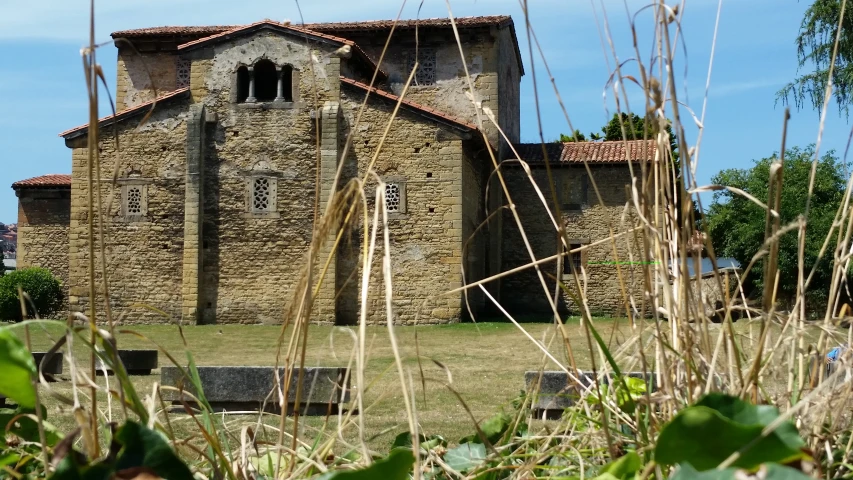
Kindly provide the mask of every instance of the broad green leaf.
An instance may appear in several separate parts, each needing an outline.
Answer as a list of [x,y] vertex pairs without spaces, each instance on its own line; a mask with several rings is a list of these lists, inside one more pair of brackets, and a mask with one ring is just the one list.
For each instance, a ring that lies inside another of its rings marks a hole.
[[[689,464],[680,464],[674,475],[669,480],[736,480],[740,478],[746,478],[746,474],[738,476],[738,469],[733,468],[729,468],[721,470],[711,470],[699,472]],[[763,476],[759,477],[765,480],[808,480],[812,478],[795,469],[781,465],[775,464],[766,464],[762,468],[767,469]]]
[[410,449],[399,448],[391,451],[387,457],[372,464],[366,468],[358,470],[341,470],[327,473],[319,477],[317,480],[408,480],[414,463],[414,456]]
[[[430,435],[428,438],[426,435],[420,434],[420,439],[419,444],[420,448],[427,451],[437,447],[438,446],[446,446],[447,444],[446,440],[442,437],[438,435]],[[396,436],[391,448],[391,449],[400,448],[412,448],[412,440],[410,432],[404,432]]]
[[[15,435],[28,442],[40,442],[38,430],[38,423],[32,416],[22,415],[26,413],[34,416],[34,412],[23,409],[19,407],[18,409],[0,409],[0,432],[5,432],[5,429],[14,418],[15,420],[8,432]],[[53,425],[43,420],[42,424],[45,431],[46,440],[49,446],[54,446],[63,438]],[[0,435],[0,445],[4,444],[3,435]]]
[[[505,432],[508,430],[512,423],[512,419],[507,413],[500,413],[486,420],[479,425],[480,429],[488,441],[493,444],[499,441]],[[477,432],[460,439],[460,444],[469,443],[484,443]]]
[[153,430],[147,428],[135,422],[129,420],[115,433],[115,440],[122,445],[116,460],[115,471],[119,471],[135,467],[145,467],[149,468],[158,475],[169,480],[193,480],[193,476],[190,470],[177,456],[163,435]]
[[614,478],[618,480],[632,478],[643,466],[642,461],[638,454],[634,451],[629,451],[627,454],[607,464],[600,470],[599,475],[596,479],[604,480],[606,478]]
[[463,473],[468,471],[480,465],[485,461],[486,455],[486,451],[485,446],[481,443],[473,443],[469,442],[458,446],[446,452],[444,456],[445,463],[458,472]]
[[32,356],[23,343],[6,327],[0,327],[0,373],[0,394],[12,399],[19,405],[25,408],[33,408],[35,404],[35,389],[32,383],[32,379],[36,374],[36,366]]
[[793,425],[788,421],[766,437],[761,437],[762,429],[779,415],[774,408],[766,406],[755,406],[736,398],[721,394],[710,394],[695,405],[687,408],[674,417],[662,430],[655,451],[655,460],[664,465],[674,465],[687,462],[700,471],[715,468],[737,450],[742,454],[731,466],[751,470],[766,462],[786,463],[793,460],[807,457],[801,449],[804,444]]

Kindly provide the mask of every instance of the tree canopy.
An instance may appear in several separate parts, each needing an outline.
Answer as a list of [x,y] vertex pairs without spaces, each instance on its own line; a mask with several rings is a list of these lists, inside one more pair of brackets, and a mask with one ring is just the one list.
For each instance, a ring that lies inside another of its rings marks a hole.
[[[805,13],[796,41],[798,61],[798,74],[806,69],[806,73],[801,74],[777,92],[777,100],[785,104],[792,103],[799,109],[808,105],[818,109],[822,109],[839,23],[842,0],[815,0]],[[848,4],[843,19],[834,69],[832,74],[834,98],[841,112],[849,116],[849,105],[853,99],[853,41],[853,5]]]
[[[627,140],[650,138],[656,133],[657,126],[657,122],[649,122],[648,127],[649,131],[646,133],[646,119],[634,113],[629,114],[624,112],[614,113],[613,117],[601,128],[601,133],[590,132],[589,137],[589,141],[619,141],[623,140],[622,128],[623,123],[626,129],[626,136]],[[578,129],[571,135],[560,134],[559,142],[580,142],[587,141],[587,137]],[[673,157],[677,162],[678,156],[676,138],[671,128],[668,124],[665,130],[669,133],[670,141],[670,146],[673,153]]]
[[[753,202],[728,190],[723,190],[715,193],[706,217],[709,233],[717,255],[735,258],[745,268],[763,245],[765,235],[766,211]],[[818,254],[841,204],[846,181],[842,164],[833,151],[823,155],[818,162],[811,205],[807,220],[804,259],[806,277],[816,263]],[[783,227],[804,213],[807,199],[810,172],[815,152],[814,145],[803,149],[795,147],[785,152],[781,197],[780,220]],[[713,178],[712,183],[739,188],[767,204],[770,166],[778,159],[778,152],[771,156],[755,161],[751,168],[723,170]],[[778,268],[780,277],[778,286],[779,298],[784,302],[791,302],[796,296],[798,272],[798,232],[794,230],[782,235],[779,244]],[[819,263],[807,295],[809,300],[826,301],[832,270],[832,255],[834,244],[830,244],[830,248]],[[746,285],[747,289],[764,288],[763,266],[758,262],[750,272]]]

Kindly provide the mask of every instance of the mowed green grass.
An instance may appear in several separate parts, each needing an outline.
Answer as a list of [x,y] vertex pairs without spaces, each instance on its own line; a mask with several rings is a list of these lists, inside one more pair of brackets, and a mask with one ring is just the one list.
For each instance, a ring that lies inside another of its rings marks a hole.
[[[512,401],[524,390],[523,372],[541,368],[554,370],[557,366],[512,323],[460,324],[394,328],[406,375],[414,389],[416,414],[420,430],[427,434],[440,434],[452,443],[474,431],[471,416],[447,385],[451,373],[453,387],[478,421],[504,410],[512,410]],[[198,365],[274,365],[281,326],[227,325],[183,327],[186,347],[175,325],[140,325],[119,328],[118,345],[123,349],[163,348],[182,364],[186,365],[186,348],[191,352]],[[365,437],[372,448],[379,451],[387,450],[396,434],[408,429],[408,420],[387,326],[367,327],[367,361],[364,386],[353,383],[356,388],[365,388],[363,420]],[[311,326],[309,330],[305,364],[309,366],[346,366],[352,357],[357,327]],[[524,323],[523,327],[528,334],[542,343],[558,361],[568,365],[566,350],[554,325],[546,323]],[[588,368],[591,364],[586,335],[577,320],[568,320],[564,327],[579,368]],[[615,348],[632,335],[631,325],[624,319],[598,319],[593,323],[601,336]],[[45,399],[51,421],[65,432],[73,428],[73,420],[68,407],[46,394]],[[337,420],[303,416],[301,434],[308,442],[315,437],[317,429],[335,430]],[[62,331],[57,328],[46,329],[37,326],[31,329],[34,351],[47,350]],[[132,377],[140,396],[149,396],[160,376]],[[172,422],[180,435],[191,435],[194,427],[186,415],[171,415]],[[70,394],[67,363],[62,381],[50,385],[57,393]],[[78,366],[88,365],[88,353],[81,344],[72,349]],[[247,416],[228,418],[239,438],[239,424],[258,420]],[[343,432],[344,439],[353,443],[358,437],[357,427],[353,424]],[[751,328],[743,321],[735,325],[746,338]],[[109,415],[106,401],[99,404],[103,415]],[[278,425],[278,420],[271,416],[263,422]],[[161,353],[160,365],[169,364],[169,359]],[[118,419],[117,405],[113,404],[111,414]],[[289,330],[285,335],[285,348],[290,337]],[[98,377],[99,384],[104,385],[104,377]]]

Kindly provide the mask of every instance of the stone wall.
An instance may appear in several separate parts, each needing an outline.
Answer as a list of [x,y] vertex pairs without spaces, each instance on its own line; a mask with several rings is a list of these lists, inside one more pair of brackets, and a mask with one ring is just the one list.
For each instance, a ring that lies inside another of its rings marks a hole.
[[[467,141],[451,128],[420,118],[406,109],[401,109],[373,168],[384,181],[405,185],[405,213],[390,214],[389,223],[391,269],[393,277],[395,320],[399,324],[448,322],[460,319],[463,311],[461,294],[439,295],[462,285],[461,269],[463,232],[467,229],[463,184],[476,188],[481,180],[473,178],[475,172],[469,166],[474,160],[468,158]],[[359,125],[354,125],[356,113],[364,98],[362,91],[345,87],[342,91],[342,103],[345,119],[352,135],[352,146],[344,168],[345,179],[365,175],[394,105],[376,101],[369,102]],[[343,287],[342,300],[339,304],[339,315],[346,324],[357,321],[357,310],[341,304],[354,305],[360,288],[361,241],[371,231],[360,228],[347,235],[339,253],[339,288]],[[384,289],[380,272],[383,252],[380,238],[371,276],[367,310],[372,322],[385,322]],[[364,190],[372,214],[376,185],[369,176]],[[478,252],[471,252],[472,258],[477,258]]]
[[[465,73],[466,66],[471,77],[477,99],[492,110],[507,131],[512,141],[518,141],[518,104],[519,72],[514,49],[509,40],[511,36],[509,28],[466,28],[459,31],[465,57],[464,65],[452,30],[448,28],[432,29],[422,27],[418,31],[417,44],[414,30],[406,29],[396,31],[383,60],[381,67],[389,76],[390,90],[399,95],[409,75],[409,58],[414,55],[416,46],[434,49],[436,54],[436,85],[411,85],[405,98],[415,102],[438,109],[464,119],[470,123],[476,124],[476,112],[472,102],[464,93],[470,88]],[[347,32],[346,36],[357,43],[372,59],[379,59],[387,39],[387,33],[377,34],[373,32]],[[492,124],[484,118],[484,129],[493,145],[499,145],[499,134]],[[507,80],[514,83],[508,86],[502,84]]]
[[[598,202],[590,181],[584,179],[586,172],[583,165],[555,167],[552,171],[562,209],[562,223],[570,242],[589,244],[611,237],[611,230],[619,238],[586,248],[586,280],[582,286],[584,293],[593,315],[625,315],[628,297],[633,296],[638,305],[643,300],[641,268],[623,263],[631,260],[640,261],[637,255],[641,245],[636,234],[630,233],[635,224],[632,208],[625,210],[627,197],[625,187],[632,182],[627,165],[621,164],[612,166],[590,165],[603,202]],[[510,194],[536,258],[554,256],[562,251],[556,230],[547,211],[522,170],[516,167],[505,170]],[[502,282],[503,305],[516,312],[543,314],[550,312],[546,295],[534,269],[506,277]],[[508,270],[532,262],[515,221],[509,211],[503,214],[503,269]],[[559,273],[557,262],[548,262],[540,266],[550,294],[554,295],[554,277],[563,278],[567,284],[574,285],[573,276]],[[555,213],[545,168],[532,168],[533,176],[547,201],[551,211]],[[558,303],[561,310],[575,313],[579,310],[569,296],[561,294]],[[582,204],[577,208],[578,194],[574,189],[586,189]],[[626,288],[623,293],[619,277],[620,272]],[[629,251],[634,253],[634,259],[629,259]]]
[[[114,315],[128,323],[173,321],[181,318],[181,261],[183,248],[185,155],[187,105],[185,101],[159,106],[145,125],[138,127],[141,116],[118,124],[120,151],[116,151],[114,138],[105,135],[99,143],[102,185],[100,191],[104,208],[103,216],[107,249],[105,253]],[[71,220],[70,231],[70,302],[72,309],[88,313],[89,299],[89,262],[87,162],[88,153],[84,137],[76,143],[72,153]],[[125,215],[121,194],[129,182],[145,189],[144,214],[137,216]],[[97,292],[101,292],[100,255],[96,236],[95,272]],[[137,305],[147,305],[166,313],[165,318],[161,315]],[[103,301],[98,293],[98,311],[103,312]],[[117,185],[110,181],[115,174]]]
[[117,61],[116,100],[116,110],[120,111],[154,99],[156,94],[160,95],[175,90],[177,78],[176,71],[178,56],[174,53],[139,53],[128,47],[120,48]]
[[20,188],[16,192],[19,200],[18,221],[17,268],[40,267],[50,270],[63,283],[63,291],[67,297],[69,281],[68,249],[70,213],[70,188]]

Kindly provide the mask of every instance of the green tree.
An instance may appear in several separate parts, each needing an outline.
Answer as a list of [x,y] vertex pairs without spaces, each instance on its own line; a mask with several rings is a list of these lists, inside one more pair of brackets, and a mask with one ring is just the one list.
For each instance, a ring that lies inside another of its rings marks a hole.
[[[808,104],[818,109],[822,107],[838,29],[842,0],[815,0],[806,11],[796,40],[798,63],[798,74],[805,68],[812,70],[797,77],[777,92],[777,100],[785,104],[792,101],[798,109]],[[849,105],[853,99],[853,7],[848,2],[841,28],[837,54],[833,74],[833,94],[840,111],[847,115]]]
[[[728,190],[715,192],[712,203],[706,215],[708,230],[717,255],[735,257],[745,268],[764,243],[766,211],[749,200]],[[841,203],[846,184],[842,164],[833,152],[827,152],[818,162],[805,239],[804,264],[806,276],[816,263],[819,251],[829,231],[835,215]],[[811,166],[815,153],[814,145],[803,149],[795,147],[785,152],[781,197],[780,220],[783,226],[797,219],[805,210]],[[767,204],[770,165],[779,158],[777,153],[770,157],[755,161],[753,167],[748,169],[730,169],[722,171],[713,178],[712,183],[739,188]],[[796,294],[798,271],[798,246],[797,231],[791,231],[780,237],[778,264],[780,278],[778,288],[780,301],[790,304]],[[827,300],[832,270],[832,249],[821,259],[807,294],[808,300],[820,302]],[[764,288],[763,266],[758,262],[749,275],[747,288]]]
[[0,277],[2,277],[5,273],[5,265],[3,251],[1,247],[0,250]]
[[559,142],[567,143],[568,142],[583,142],[587,140],[583,133],[576,129],[572,135],[560,134]]

